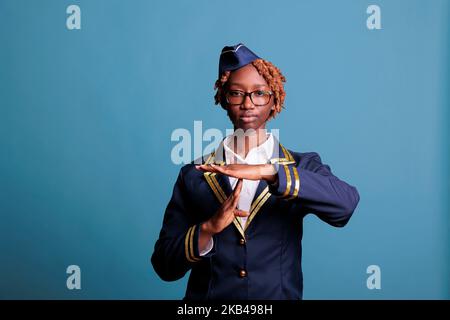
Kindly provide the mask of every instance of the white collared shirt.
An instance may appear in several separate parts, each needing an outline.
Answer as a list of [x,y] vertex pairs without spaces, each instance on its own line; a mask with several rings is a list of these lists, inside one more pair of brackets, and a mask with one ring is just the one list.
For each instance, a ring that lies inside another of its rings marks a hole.
[[[224,143],[225,158],[226,164],[247,164],[251,165],[262,164],[266,164],[272,156],[274,142],[272,134],[268,134],[266,141],[260,145],[251,149],[246,156],[245,159],[238,155],[230,148],[232,135],[225,138]],[[254,197],[260,180],[245,180],[244,178],[238,205],[238,209],[249,212]],[[228,177],[230,184],[233,190],[237,182],[237,178],[232,177]],[[242,227],[244,228],[248,217],[240,217]]]
[[[249,150],[248,154],[243,158],[234,152],[232,148],[232,141],[233,135],[228,136],[224,139],[223,146],[225,154],[225,160],[226,164],[248,164],[252,165],[261,164],[266,164],[272,158],[274,146],[274,137],[269,133],[265,142],[260,145]],[[242,188],[238,204],[238,209],[249,212],[254,197],[260,180],[248,180],[244,179]],[[213,241],[211,237],[211,240],[203,251],[200,252],[200,256],[206,255],[213,247]],[[237,182],[237,178],[232,177],[228,177],[230,184],[233,190]],[[240,221],[243,228],[244,228],[247,221],[247,217],[240,217]]]

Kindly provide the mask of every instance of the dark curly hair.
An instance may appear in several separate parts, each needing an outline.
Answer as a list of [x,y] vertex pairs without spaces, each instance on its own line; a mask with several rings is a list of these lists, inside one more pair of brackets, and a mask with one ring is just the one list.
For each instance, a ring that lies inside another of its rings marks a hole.
[[[280,113],[284,106],[285,93],[283,84],[286,80],[279,68],[278,68],[270,62],[266,60],[262,59],[257,59],[250,63],[255,67],[258,72],[265,80],[268,84],[271,90],[274,94],[274,110],[272,110],[268,119],[275,118],[276,114]],[[227,103],[225,98],[225,94],[227,82],[231,72],[226,70],[221,76],[215,83],[214,89],[217,90],[214,97],[216,105],[220,103],[223,108],[226,109]]]

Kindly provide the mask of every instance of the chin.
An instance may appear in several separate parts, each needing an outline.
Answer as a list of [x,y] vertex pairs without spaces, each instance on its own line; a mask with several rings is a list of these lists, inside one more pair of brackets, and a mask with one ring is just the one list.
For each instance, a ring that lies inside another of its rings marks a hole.
[[245,131],[251,129],[256,130],[261,127],[261,126],[255,123],[241,123],[236,127],[239,129],[241,129]]
[[240,119],[234,119],[236,120],[232,121],[233,124],[236,129],[241,129],[245,131],[251,129],[256,130],[261,128],[264,127],[264,123],[259,122],[261,121],[256,121],[260,119],[255,119],[255,121],[247,122],[240,121]]

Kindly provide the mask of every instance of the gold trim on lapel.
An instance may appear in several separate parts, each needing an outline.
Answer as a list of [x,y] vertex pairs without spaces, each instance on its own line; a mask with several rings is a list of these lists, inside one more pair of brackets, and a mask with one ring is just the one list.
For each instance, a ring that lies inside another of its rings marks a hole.
[[[296,167],[294,165],[293,170],[293,172],[295,181],[294,186],[294,191],[292,195],[293,196],[288,197],[288,199],[293,199],[297,197],[299,192],[300,185],[300,181],[298,171]],[[280,146],[282,149],[284,155],[287,159],[289,161],[295,164],[295,160],[289,151],[280,144]],[[287,187],[286,191],[283,196],[283,197],[287,195],[289,193],[291,186],[291,181],[290,174],[286,167],[285,166],[286,171],[287,183]],[[281,163],[284,164],[288,164],[286,163]]]
[[[225,193],[217,180],[216,175],[216,173],[206,172],[205,171],[204,176],[205,178],[210,187],[213,191],[216,197],[220,203],[221,204],[227,199],[227,195]],[[245,232],[237,218],[236,216],[233,220],[233,223],[238,230],[242,237],[245,239]],[[205,163],[206,164],[215,163],[215,152],[213,152],[209,157]],[[221,161],[221,162],[216,164],[222,165],[226,164],[224,163],[226,162]]]
[[[272,194],[268,191],[270,187],[266,186],[259,195],[255,194],[255,197],[252,202],[248,218],[245,226],[243,227],[237,217],[233,218],[233,223],[243,238],[245,239],[245,231],[246,231],[256,215],[264,204],[265,204]],[[221,205],[228,197],[220,185],[216,177],[216,173],[206,172],[204,174],[205,179],[214,193]],[[278,150],[281,150],[283,157],[277,158],[272,158],[268,161],[272,164],[286,165],[289,164],[296,164],[295,160],[287,149],[278,142]],[[225,165],[225,161],[215,162],[215,152],[212,152],[204,164],[214,163],[220,165]],[[298,195],[299,184],[297,179],[298,175],[296,169],[294,172],[295,180],[296,178],[294,195]],[[289,172],[285,172],[289,180],[288,186],[286,191],[289,192],[291,185],[291,180]]]
[[[243,231],[246,231],[258,212],[259,212],[261,208],[266,202],[270,197],[272,195],[269,191],[269,187],[267,185],[258,196],[257,192],[251,205],[250,212],[245,226]],[[273,158],[269,159],[269,163],[274,164],[284,165],[291,164],[295,164],[295,161],[291,154],[278,142],[274,147],[278,149],[279,158]],[[289,177],[289,181],[286,195],[290,189],[291,185],[291,181],[290,177],[289,172],[286,172],[287,177]],[[260,184],[266,182],[260,181]],[[287,170],[286,166],[283,167]]]
[[262,206],[268,199],[271,195],[271,194],[268,187],[268,185],[260,194],[256,199],[254,199],[251,205],[249,216],[248,216],[244,230],[247,230],[250,224]]
[[291,162],[295,163],[295,160],[294,159],[288,150],[280,143],[280,146],[283,152],[283,154],[285,158],[281,159],[282,160],[286,160],[286,162]]

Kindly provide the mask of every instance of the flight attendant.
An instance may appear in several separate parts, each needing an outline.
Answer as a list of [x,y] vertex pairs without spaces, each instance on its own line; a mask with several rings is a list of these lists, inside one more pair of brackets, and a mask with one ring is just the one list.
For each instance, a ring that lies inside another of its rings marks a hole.
[[285,148],[275,136],[266,131],[266,124],[283,109],[285,95],[284,86],[285,78],[279,69],[267,60],[262,59],[242,44],[224,47],[219,58],[219,74],[215,86],[215,102],[224,108],[234,128],[234,133],[224,139],[215,151],[181,168],[165,213],[162,228],[151,259],[155,271],[165,282],[178,280],[191,270],[185,296],[186,300],[243,299],[302,299],[303,281],[301,264],[302,248],[303,218],[310,213],[317,215],[320,219],[335,227],[345,227],[359,202],[359,195],[356,188],[336,177],[316,152],[296,152]]

